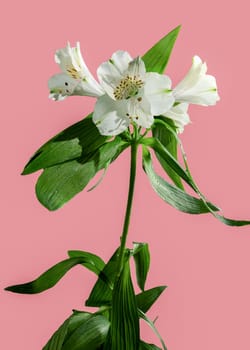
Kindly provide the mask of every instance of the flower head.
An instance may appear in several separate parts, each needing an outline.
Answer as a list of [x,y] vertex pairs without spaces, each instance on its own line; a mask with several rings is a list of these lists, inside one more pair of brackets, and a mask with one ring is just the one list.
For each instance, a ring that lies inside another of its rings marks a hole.
[[103,91],[101,87],[92,75],[88,69],[82,57],[80,50],[80,45],[78,41],[75,47],[70,47],[69,42],[66,47],[62,49],[57,50],[55,56],[55,60],[59,65],[63,73],[57,74],[51,77],[48,84],[50,91],[50,98],[57,100],[62,100],[71,95],[79,95],[92,96],[97,97],[103,94]]
[[202,63],[202,60],[198,56],[194,56],[192,65],[189,71],[182,81],[175,87],[173,91],[176,101],[180,102],[184,102],[206,106],[210,105],[214,105],[219,99],[219,94],[218,96],[216,81],[214,77],[206,74],[207,70],[207,66],[206,63]]
[[113,135],[118,134],[127,129],[130,123],[134,123],[145,128],[150,128],[154,120],[154,115],[161,114],[169,109],[174,104],[174,98],[170,89],[171,85],[171,81],[168,77],[155,73],[147,73],[143,60],[139,57],[132,59],[128,52],[124,51],[117,51],[112,56],[110,60],[101,64],[97,71],[98,78],[105,92],[105,96],[98,98],[94,111],[93,120],[97,126],[101,134],[106,135]]
[[195,104],[205,106],[214,105],[219,99],[219,94],[218,96],[216,81],[214,77],[206,74],[207,70],[207,66],[206,63],[202,63],[202,60],[198,56],[194,56],[192,65],[186,76],[184,78],[173,90],[173,94],[175,99],[175,104],[167,112],[163,113],[163,115],[173,120],[177,128],[177,132],[183,132],[184,126],[191,122],[187,111],[190,104]]
[[190,103],[208,106],[216,103],[219,99],[215,77],[206,74],[207,67],[198,56],[194,56],[192,65],[189,71],[182,81],[171,91],[171,81],[168,76],[152,72],[147,72],[145,65],[141,57],[132,58],[127,51],[116,51],[109,60],[101,64],[97,71],[98,83],[86,66],[80,51],[80,46],[77,41],[76,47],[70,47],[69,43],[65,48],[58,50],[55,55],[55,60],[59,65],[62,72],[51,77],[48,83],[50,91],[49,97],[55,100],[62,100],[71,95],[83,95],[97,98],[93,114],[93,121],[102,135],[113,136],[124,132],[131,124],[148,129],[154,124],[154,116],[163,115],[173,120],[178,132],[182,132],[184,128],[190,121],[187,111]]

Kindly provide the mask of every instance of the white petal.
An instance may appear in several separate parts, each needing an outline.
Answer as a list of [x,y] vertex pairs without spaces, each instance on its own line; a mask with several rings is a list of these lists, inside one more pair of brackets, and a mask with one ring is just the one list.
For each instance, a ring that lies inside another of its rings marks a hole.
[[177,105],[172,107],[168,112],[164,113],[164,116],[168,117],[168,118],[173,120],[175,124],[178,129],[178,132],[182,132],[184,130],[184,126],[190,123],[190,119],[188,113],[187,114],[188,106],[190,106],[186,103],[181,103]]
[[118,51],[117,51],[112,55],[111,60],[116,67],[122,76],[124,73],[128,68],[129,64],[132,60],[132,58],[129,53],[125,51],[120,50]]
[[120,73],[112,63],[108,62],[104,62],[98,67],[97,71],[97,75],[102,87],[109,96],[113,99],[114,99],[114,90],[115,88],[119,83],[122,78],[122,76]]
[[144,128],[149,128],[153,125],[154,119],[150,109],[150,105],[149,101],[144,97],[146,96],[141,96],[137,98],[129,99],[127,102],[127,107],[129,115],[134,122],[138,125]]
[[132,60],[131,56],[125,51],[116,51],[112,56],[110,60],[103,63],[98,67],[97,71],[97,75],[100,82],[103,88],[108,95],[113,99],[115,99],[113,94],[114,90],[124,76],[124,74],[128,69],[129,64]]
[[96,97],[100,96],[104,94],[104,91],[100,85],[95,79],[89,70],[85,63],[81,54],[80,48],[80,44],[78,41],[76,44],[76,48],[74,48],[75,52],[73,64],[76,61],[81,70],[83,75],[84,75],[82,83],[83,89],[84,90],[86,91],[86,95]]
[[144,92],[151,105],[151,113],[154,115],[158,115],[162,114],[171,108],[174,103],[174,98],[171,90],[171,82],[170,78],[164,75],[161,75],[157,73],[147,73],[146,76],[144,88]]
[[93,120],[102,135],[110,136],[114,136],[120,134],[128,128],[130,121],[127,115],[127,108],[126,110],[127,105],[123,102],[113,100],[107,95],[99,97],[95,105],[93,116]]
[[201,75],[205,75],[207,68],[205,62],[203,65],[202,61],[199,56],[194,56],[193,58],[192,65],[188,72],[182,81],[176,86],[174,90],[175,90],[176,94],[181,94],[187,90],[191,87],[193,87],[198,81]]
[[128,67],[127,71],[124,72],[126,75],[135,76],[139,79],[145,80],[144,79],[146,72],[146,70],[145,65],[143,61],[140,57],[138,57],[136,58],[130,62]]
[[83,81],[80,81],[76,88],[75,93],[77,95],[95,97],[99,97],[103,95],[104,93],[103,89],[98,88],[100,87],[95,88],[92,82],[90,84],[89,78],[87,78]]
[[81,95],[93,96],[96,97],[100,96],[105,93],[98,83],[90,72],[85,63],[81,54],[79,41],[76,47],[71,48],[69,42],[65,48],[61,49],[56,52],[55,57],[56,62],[60,65],[61,70],[75,80],[83,82],[81,93]]
[[55,75],[50,78],[48,82],[48,86],[50,91],[50,93],[49,97],[54,100],[62,100],[66,98],[68,96],[73,95],[78,83],[79,82],[74,79],[73,79],[66,74],[65,73],[61,73]]
[[185,102],[190,103],[207,106],[210,105],[214,105],[219,99],[219,94],[218,96],[216,81],[214,77],[206,74],[207,68],[206,64],[202,63],[201,59],[196,55],[193,60],[193,64],[191,68],[185,78],[177,85],[173,91],[174,96],[177,102]]

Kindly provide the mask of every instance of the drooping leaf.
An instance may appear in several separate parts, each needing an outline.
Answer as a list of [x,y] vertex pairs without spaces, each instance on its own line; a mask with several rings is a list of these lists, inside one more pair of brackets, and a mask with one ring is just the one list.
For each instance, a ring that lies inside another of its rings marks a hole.
[[[152,131],[154,137],[158,139],[161,143],[170,153],[177,161],[177,147],[178,145],[176,137],[174,137],[173,133],[170,132],[163,123],[155,123],[153,128]],[[175,185],[181,189],[184,189],[180,176],[177,174],[159,154],[159,153],[155,152],[156,155],[159,161],[163,168],[174,183]],[[155,121],[157,121],[157,118],[155,118]]]
[[151,147],[156,153],[160,155],[171,169],[180,177],[193,189],[195,189],[195,187],[189,175],[182,167],[179,163],[172,155],[168,150],[158,139],[154,138],[145,138],[141,140],[141,144]]
[[92,290],[88,299],[85,303],[86,306],[99,307],[105,305],[110,305],[111,303],[112,295],[112,291],[114,286],[114,282],[117,274],[117,270],[118,256],[119,250],[118,248],[103,269],[99,275],[99,277],[97,281]]
[[153,288],[142,292],[142,293],[136,295],[136,299],[137,303],[139,309],[145,313],[150,309],[150,308],[156,301],[162,293],[166,288],[166,286],[160,286]]
[[104,261],[98,256],[94,254],[88,252],[77,250],[72,250],[67,252],[70,258],[85,258],[86,260],[87,261],[83,263],[83,266],[87,268],[98,275],[103,269],[105,265]]
[[71,268],[79,264],[87,263],[88,266],[90,262],[85,257],[79,257],[75,258],[70,258],[62,261],[58,263],[45,272],[36,279],[30,282],[22,284],[10,286],[4,289],[15,293],[28,294],[34,294],[42,292],[53,287]]
[[228,225],[229,226],[243,226],[250,225],[250,221],[248,220],[236,220],[228,218],[225,217],[217,212],[206,200],[205,196],[201,193],[192,176],[188,166],[187,161],[186,155],[184,151],[184,149],[179,139],[179,143],[181,144],[181,149],[183,157],[184,162],[186,167],[186,172],[188,173],[191,180],[193,184],[195,192],[197,193],[202,201],[209,211],[213,216],[224,224]]
[[139,310],[139,314],[140,318],[142,318],[150,327],[154,332],[160,341],[164,350],[167,350],[167,348],[162,338],[154,324],[154,322],[149,319],[141,310]]
[[150,344],[143,341],[140,341],[140,345],[139,350],[162,350],[159,347],[153,344]]
[[80,157],[85,158],[91,153],[92,153],[107,141],[109,137],[102,136],[92,121],[92,113],[89,116],[67,128],[47,142],[41,147],[38,150],[29,161],[22,172],[23,175],[29,174],[41,169],[47,168],[54,165],[62,163],[69,160],[75,159]]
[[145,64],[147,72],[157,72],[161,74],[163,73],[170,57],[173,47],[181,27],[182,26],[178,26],[165,36],[159,41],[148,51],[144,55],[142,58]]
[[[150,138],[142,139],[142,144],[150,146],[155,152],[159,154],[174,171],[197,193],[200,199],[193,197],[169,184],[154,172],[151,163],[151,159],[148,163],[144,161],[144,167],[146,171],[145,165],[149,171],[150,175],[147,173],[150,179],[151,185],[161,198],[177,209],[192,214],[206,213],[210,212],[213,216],[223,223],[230,226],[241,226],[250,225],[250,220],[235,220],[227,218],[222,215],[218,214],[219,208],[206,200],[204,196],[199,190],[188,168],[186,160],[186,155],[183,156],[186,167],[185,171],[167,149],[161,143],[158,139]],[[178,196],[181,202],[183,201],[184,206],[178,204]],[[144,149],[145,156],[147,152]],[[200,208],[201,201],[203,203]],[[181,150],[184,152],[182,147]]]
[[66,340],[63,345],[62,350],[95,350],[99,348],[104,342],[107,336],[110,324],[106,317],[99,315],[92,315],[90,318],[74,330],[74,331]]
[[113,141],[106,143],[95,152],[87,162],[81,160],[81,158],[47,168],[43,172],[40,176],[36,185],[36,192],[38,200],[49,210],[55,210],[61,207],[78,193],[82,191],[99,170],[106,167],[107,163],[112,162],[128,145],[117,136]]
[[135,350],[139,348],[139,316],[138,316],[136,299],[134,291],[130,274],[129,260],[128,258],[124,260],[124,266],[121,272],[119,277],[116,281],[113,292],[112,301],[111,318],[110,333],[109,331],[108,341],[105,345],[105,349],[112,350],[128,350],[135,349]]
[[152,165],[151,157],[149,152],[144,149],[143,154],[143,163],[144,169],[149,179],[152,186],[155,191],[162,199],[175,208],[181,211],[192,214],[197,214],[208,213],[210,206],[214,210],[218,210],[215,206],[210,203],[205,204],[202,200],[194,197],[185,192],[178,188],[168,183],[162,178],[154,172]]
[[236,220],[227,218],[214,212],[211,213],[220,221],[225,224],[229,226],[235,226],[237,227],[250,225],[250,221],[248,220]]
[[150,255],[148,245],[147,243],[134,243],[133,250],[133,257],[135,262],[136,272],[137,281],[138,285],[143,292],[144,289],[146,280],[150,264]]

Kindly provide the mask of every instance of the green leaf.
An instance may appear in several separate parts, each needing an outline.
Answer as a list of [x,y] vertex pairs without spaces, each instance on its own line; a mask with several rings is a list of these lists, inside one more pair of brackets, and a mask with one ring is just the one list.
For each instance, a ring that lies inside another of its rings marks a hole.
[[161,336],[155,326],[153,321],[152,321],[140,310],[139,309],[139,314],[140,318],[141,318],[148,323],[148,324],[154,332],[160,341],[164,350],[167,350],[167,348]]
[[142,58],[145,64],[147,72],[157,72],[161,74],[163,73],[167,64],[175,42],[179,32],[181,26],[178,26],[165,36],[152,47]]
[[24,175],[32,173],[40,169],[42,169],[74,159],[81,157],[87,157],[88,154],[93,152],[107,141],[108,137],[102,136],[92,121],[92,113],[89,116],[64,130],[47,142],[41,147],[38,150],[29,161],[25,167],[22,173]]
[[106,143],[95,152],[87,162],[83,161],[80,159],[74,160],[47,168],[44,171],[40,176],[36,185],[36,192],[38,200],[49,210],[55,210],[61,207],[86,187],[86,186],[99,170],[106,167],[107,164],[111,162],[128,146],[120,137],[116,137],[113,141]]
[[107,336],[110,324],[108,320],[104,316],[100,315],[93,315],[85,322],[77,328],[75,330],[66,340],[63,345],[62,350],[95,350],[99,348],[104,342]]
[[73,315],[71,315],[68,326],[67,334],[67,338],[72,335],[75,330],[81,325],[93,316],[91,313],[83,311],[77,311],[73,310]]
[[112,295],[112,291],[114,286],[114,282],[117,274],[117,269],[118,257],[119,249],[117,249],[111,258],[105,266],[99,275],[99,277],[97,281],[92,290],[88,299],[85,303],[86,306],[99,307],[105,305],[110,305],[111,303]]
[[76,258],[71,258],[62,261],[58,263],[45,272],[33,281],[24,284],[16,285],[5,288],[5,290],[10,291],[15,293],[28,294],[34,294],[42,292],[53,287],[70,269],[78,264],[82,264],[86,263],[89,264],[89,261],[84,257],[78,257]]
[[116,281],[113,292],[112,300],[111,319],[111,323],[109,337],[107,344],[105,349],[114,350],[130,350],[139,348],[139,318],[138,316],[136,299],[134,291],[130,274],[129,259],[128,257],[124,262],[124,266],[119,277]]
[[141,140],[142,144],[150,147],[157,153],[161,156],[170,168],[188,184],[191,188],[195,190],[195,186],[193,184],[192,180],[189,175],[181,166],[168,150],[158,139],[152,138],[145,138]]
[[140,345],[139,350],[162,350],[159,347],[153,344],[145,343],[144,341],[140,341]]
[[[154,172],[151,163],[151,159],[147,159],[147,152],[144,147],[144,168],[148,175],[152,186],[161,198],[177,209],[189,213],[193,214],[206,213],[210,212],[213,216],[223,223],[230,226],[241,226],[250,225],[250,220],[235,220],[227,218],[217,213],[219,209],[211,203],[207,201],[203,194],[201,193],[192,177],[187,164],[186,156],[183,149],[182,144],[181,149],[186,168],[185,171],[167,149],[158,139],[152,138],[146,138],[141,141],[142,144],[149,146],[165,160],[169,167],[170,167],[197,193],[200,199],[195,198],[169,184]],[[178,198],[182,201],[178,203]],[[181,143],[177,137],[178,142]],[[147,166],[148,171],[146,171]]]
[[80,313],[74,314],[69,317],[58,329],[52,336],[48,342],[43,348],[43,350],[61,350],[64,342],[67,337],[78,327],[88,319],[92,315],[89,313],[82,312]]
[[162,178],[154,172],[152,165],[151,157],[149,152],[144,148],[143,155],[143,163],[144,169],[147,174],[153,188],[158,195],[166,202],[172,206],[180,211],[192,214],[196,214],[209,213],[210,209],[217,210],[217,208],[210,203],[204,204],[203,200],[194,197],[190,195],[178,188],[168,183]]
[[98,256],[94,254],[88,252],[77,250],[72,250],[67,252],[70,258],[82,258],[86,259],[86,263],[85,261],[82,265],[98,275],[103,269],[105,265],[104,261]]
[[250,225],[250,221],[248,220],[235,220],[227,218],[214,212],[213,212],[210,210],[211,213],[220,221],[225,224],[229,226],[235,226],[237,227]]
[[166,288],[166,286],[160,286],[153,288],[142,292],[142,293],[136,295],[136,299],[138,307],[141,311],[142,310],[145,314],[150,308],[156,301],[162,293]]
[[135,241],[133,249],[133,256],[135,263],[136,271],[137,283],[141,290],[144,290],[146,280],[150,264],[150,257],[149,248],[147,243],[136,243]]
[[[170,153],[177,161],[177,147],[178,145],[177,138],[170,132],[166,126],[166,122],[158,123],[157,124],[158,119],[156,117],[154,126],[152,130],[153,136],[158,139],[161,143]],[[168,164],[159,154],[160,153],[155,152],[157,158],[165,171],[177,187],[178,187],[183,190],[184,188],[180,177]]]
[[228,225],[229,226],[243,226],[250,225],[250,221],[248,220],[235,220],[227,218],[222,215],[218,214],[213,207],[207,202],[205,197],[200,191],[194,180],[191,175],[187,162],[186,153],[185,155],[184,149],[182,145],[180,139],[179,142],[181,146],[181,150],[183,157],[184,162],[186,167],[186,172],[188,173],[191,180],[193,184],[193,187],[195,191],[199,196],[209,211],[213,216],[224,224]]
[[61,350],[62,348],[62,346],[67,334],[70,318],[64,322],[52,336],[48,342],[43,348],[42,350]]

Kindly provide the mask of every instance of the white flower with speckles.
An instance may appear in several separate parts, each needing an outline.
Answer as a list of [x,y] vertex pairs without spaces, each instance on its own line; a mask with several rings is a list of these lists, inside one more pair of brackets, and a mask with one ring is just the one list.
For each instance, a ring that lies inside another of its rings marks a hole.
[[50,97],[54,100],[62,100],[71,95],[92,96],[97,98],[93,114],[93,121],[102,135],[114,136],[123,132],[132,124],[148,129],[153,125],[154,116],[162,115],[173,120],[179,133],[191,121],[187,112],[189,104],[207,105],[213,105],[219,100],[215,77],[206,74],[207,67],[197,55],[193,59],[193,63],[189,71],[182,81],[171,91],[171,79],[167,76],[152,72],[147,72],[143,60],[139,57],[134,59],[125,51],[118,51],[113,54],[110,60],[101,64],[97,71],[98,83],[88,69],[81,55],[79,42],[72,49],[69,44],[64,48],[57,51],[54,58],[63,72],[52,76],[49,80]]
[[55,60],[59,65],[62,71],[62,73],[57,74],[51,77],[48,82],[50,93],[49,97],[55,100],[62,100],[71,95],[81,95],[97,97],[104,93],[101,87],[92,75],[88,69],[82,57],[80,50],[80,45],[78,41],[75,47],[70,47],[69,42],[66,47],[57,51],[55,55]]
[[218,96],[216,81],[214,77],[206,74],[207,70],[207,66],[206,63],[202,63],[202,60],[198,56],[194,56],[192,65],[186,76],[184,78],[173,90],[173,94],[175,99],[175,103],[167,112],[163,113],[163,115],[174,121],[176,127],[178,132],[183,132],[184,126],[190,123],[190,119],[187,111],[190,104],[195,104],[205,106],[214,105],[219,99],[219,94]]
[[159,115],[170,109],[174,102],[174,98],[171,89],[171,81],[169,77],[155,73],[146,73],[145,65],[140,57],[133,59],[126,51],[117,51],[112,56],[110,60],[101,64],[97,71],[97,74],[101,85],[106,94],[98,98],[93,115],[93,120],[102,135],[116,135],[126,130],[132,122],[144,128],[150,128],[154,121],[154,115]]
[[207,70],[207,66],[206,63],[202,63],[202,60],[198,56],[194,56],[192,65],[189,71],[182,81],[174,88],[173,93],[176,101],[206,106],[213,105],[219,100],[219,96],[217,91],[217,87],[215,77],[206,74]]

